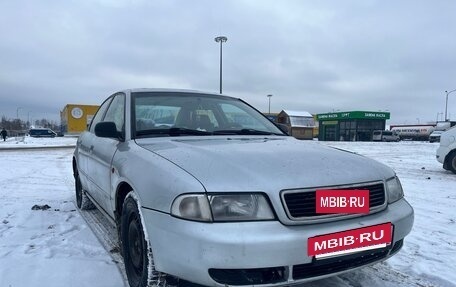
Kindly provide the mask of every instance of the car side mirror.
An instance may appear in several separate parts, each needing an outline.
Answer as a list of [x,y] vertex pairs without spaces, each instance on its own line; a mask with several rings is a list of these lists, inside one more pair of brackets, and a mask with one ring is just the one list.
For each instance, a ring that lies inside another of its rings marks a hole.
[[95,135],[98,137],[119,139],[119,134],[117,130],[117,128],[114,122],[100,122],[95,125]]
[[276,126],[284,133],[289,136],[289,132],[288,127],[286,124],[279,123],[275,123]]

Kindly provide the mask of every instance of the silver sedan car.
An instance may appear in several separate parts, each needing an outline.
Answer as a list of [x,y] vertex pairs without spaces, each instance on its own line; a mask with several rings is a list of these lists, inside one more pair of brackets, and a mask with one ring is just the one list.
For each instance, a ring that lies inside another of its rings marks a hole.
[[[323,146],[317,142],[298,140],[288,136],[276,125],[251,106],[239,99],[222,95],[182,90],[136,89],[115,93],[101,105],[88,130],[79,137],[73,159],[77,206],[81,209],[97,208],[118,227],[120,245],[130,286],[162,286],[187,281],[206,286],[250,285],[279,286],[309,281],[331,276],[385,260],[400,250],[405,236],[412,230],[414,211],[404,198],[400,182],[392,169],[375,161],[356,154]],[[362,213],[343,208],[353,202],[344,195],[362,190],[367,199]],[[320,207],[339,208],[337,212],[319,211]],[[322,191],[332,191],[332,197],[327,197]]]

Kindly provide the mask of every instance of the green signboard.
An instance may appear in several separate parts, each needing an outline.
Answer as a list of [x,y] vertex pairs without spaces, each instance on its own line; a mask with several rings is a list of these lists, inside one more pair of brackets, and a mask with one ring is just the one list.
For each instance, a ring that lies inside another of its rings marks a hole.
[[388,112],[381,112],[361,111],[352,111],[348,112],[329,113],[321,114],[317,114],[317,119],[320,121],[329,121],[340,120],[361,119],[380,119],[385,120],[390,119],[390,113]]

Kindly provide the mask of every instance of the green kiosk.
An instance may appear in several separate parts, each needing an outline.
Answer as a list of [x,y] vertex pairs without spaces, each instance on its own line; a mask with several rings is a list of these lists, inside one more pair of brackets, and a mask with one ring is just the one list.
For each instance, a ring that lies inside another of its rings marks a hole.
[[319,123],[319,141],[372,141],[373,130],[385,130],[386,120],[390,119],[390,112],[350,111],[348,112],[327,113],[321,114],[317,114],[317,119]]

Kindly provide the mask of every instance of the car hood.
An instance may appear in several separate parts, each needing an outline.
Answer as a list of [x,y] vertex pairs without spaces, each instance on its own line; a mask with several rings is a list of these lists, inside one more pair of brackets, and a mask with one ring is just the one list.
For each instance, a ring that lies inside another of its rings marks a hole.
[[371,159],[349,152],[327,147],[318,142],[300,141],[290,137],[272,137],[256,136],[248,137],[244,136],[234,137],[213,136],[205,137],[156,138],[136,139],[138,145],[165,158],[194,176],[209,192],[226,191],[261,191],[339,185],[383,180],[394,176],[392,169]]

